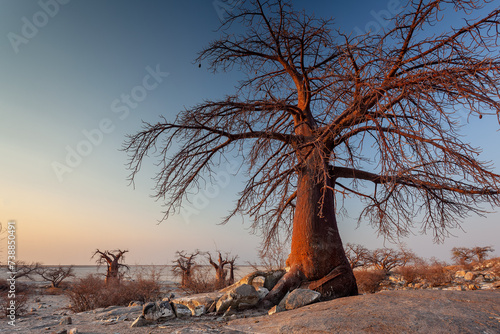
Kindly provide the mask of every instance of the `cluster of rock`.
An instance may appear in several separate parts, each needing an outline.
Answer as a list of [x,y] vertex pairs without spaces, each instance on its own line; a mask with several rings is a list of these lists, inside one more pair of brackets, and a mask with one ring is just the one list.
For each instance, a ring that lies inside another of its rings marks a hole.
[[449,280],[438,285],[432,283],[425,279],[410,283],[406,282],[402,275],[395,273],[391,273],[385,281],[381,283],[381,290],[396,290],[419,289],[430,289],[453,290],[459,291],[476,290],[491,290],[500,288],[500,259],[492,259],[473,266],[468,270],[455,266],[444,267],[449,273]]
[[[199,294],[178,298],[172,296],[165,298],[161,301],[148,303],[143,306],[142,313],[132,324],[131,327],[141,327],[176,318],[199,317],[206,314],[211,315],[225,319],[232,316],[234,317],[237,312],[253,309],[259,304],[284,274],[284,271],[265,272],[257,271],[248,275],[233,285],[219,291],[208,293]],[[319,301],[320,297],[320,293],[307,289],[296,289],[285,296],[281,302],[267,312],[270,314],[294,309]],[[262,286],[254,285],[253,282],[256,277],[264,277],[264,282]]]

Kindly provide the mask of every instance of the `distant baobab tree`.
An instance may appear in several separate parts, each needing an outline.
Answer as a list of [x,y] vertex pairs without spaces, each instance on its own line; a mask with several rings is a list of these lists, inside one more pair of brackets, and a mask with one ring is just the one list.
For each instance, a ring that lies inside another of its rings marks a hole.
[[187,287],[191,281],[194,268],[195,268],[196,264],[194,260],[201,252],[197,250],[194,252],[189,254],[184,251],[177,251],[176,254],[177,259],[172,262],[174,262],[173,269],[174,273],[181,276],[181,287]]
[[210,264],[214,269],[216,273],[215,278],[215,286],[218,290],[219,289],[225,286],[225,280],[227,273],[227,271],[223,268],[228,264],[230,264],[230,261],[227,256],[223,258],[220,251],[217,251],[218,257],[216,262],[212,259],[211,255],[208,251],[206,254],[208,260]]
[[[479,159],[480,150],[467,143],[460,135],[460,116],[498,120],[500,113],[500,56],[498,38],[500,10],[478,12],[489,2],[477,0],[407,0],[403,10],[389,21],[386,29],[376,34],[353,36],[332,28],[333,22],[293,10],[290,2],[277,0],[267,1],[253,0],[243,2],[229,14],[220,31],[222,36],[202,50],[197,61],[207,63],[208,69],[215,72],[239,69],[247,78],[238,84],[235,94],[219,100],[205,101],[180,113],[174,121],[163,117],[157,124],[146,123],[141,131],[129,137],[124,147],[129,153],[132,182],[150,152],[158,152],[155,198],[166,201],[165,219],[180,210],[192,187],[200,187],[216,177],[213,167],[239,157],[249,176],[237,202],[225,221],[239,213],[253,218],[253,227],[264,235],[264,246],[272,245],[274,238],[284,231],[291,231],[291,252],[287,260],[288,271],[265,299],[275,304],[290,290],[301,284],[321,292],[325,299],[358,294],[356,282],[343,248],[336,217],[346,196],[359,198],[365,205],[358,219],[367,221],[383,236],[394,239],[408,235],[415,224],[421,219],[422,232],[432,231],[436,240],[441,240],[468,215],[485,213],[482,204],[500,205],[500,177],[490,164]],[[465,17],[451,28],[442,18],[449,14]],[[247,30],[233,34],[231,29],[238,25]]]
[[107,250],[103,252],[97,249],[92,257],[98,256],[97,257],[96,261],[98,265],[107,264],[107,270],[105,280],[106,284],[119,282],[120,278],[120,268],[124,267],[124,268],[128,269],[128,266],[122,263],[124,260],[124,254],[129,250],[115,250],[109,251]]

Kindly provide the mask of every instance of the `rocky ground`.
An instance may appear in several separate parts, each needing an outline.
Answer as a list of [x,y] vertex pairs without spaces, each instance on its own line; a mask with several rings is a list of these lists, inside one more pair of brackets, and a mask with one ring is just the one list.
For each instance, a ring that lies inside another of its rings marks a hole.
[[[37,310],[18,320],[15,327],[8,326],[5,320],[0,324],[0,333],[65,333],[76,327],[78,333],[90,334],[161,333],[476,333],[491,334],[500,333],[500,290],[473,291],[411,290],[409,291],[387,291],[317,303],[293,310],[270,315],[262,315],[255,311],[248,311],[225,319],[214,315],[176,319],[141,328],[130,328],[131,323],[141,314],[141,307],[112,307],[94,312],[71,314],[64,308],[68,302],[65,296],[39,296],[39,301],[31,305]],[[72,324],[63,323],[69,315]]]
[[[0,333],[72,333],[94,334],[157,333],[476,333],[489,334],[500,333],[500,279],[491,265],[466,269],[453,270],[453,280],[444,286],[433,287],[427,281],[407,284],[400,275],[390,275],[382,284],[383,291],[375,293],[316,303],[296,309],[268,315],[267,310],[251,309],[217,314],[208,307],[201,308],[206,313],[200,316],[190,316],[190,312],[185,306],[183,316],[146,322],[143,327],[130,327],[143,313],[143,306],[113,307],[74,314],[68,310],[69,300],[65,295],[48,295],[43,293],[44,289],[39,289],[42,293],[32,297],[28,306],[29,314],[17,319],[15,327],[10,326],[4,317],[0,322]],[[193,312],[201,309],[190,304]]]

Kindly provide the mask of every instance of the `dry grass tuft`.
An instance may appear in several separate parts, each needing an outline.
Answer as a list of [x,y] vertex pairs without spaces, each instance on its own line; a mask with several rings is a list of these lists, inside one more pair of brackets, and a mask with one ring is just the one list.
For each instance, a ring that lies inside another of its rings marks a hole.
[[360,270],[355,270],[354,273],[358,287],[359,293],[372,293],[376,292],[380,290],[380,284],[386,277],[386,273],[382,270],[370,270],[362,269]]

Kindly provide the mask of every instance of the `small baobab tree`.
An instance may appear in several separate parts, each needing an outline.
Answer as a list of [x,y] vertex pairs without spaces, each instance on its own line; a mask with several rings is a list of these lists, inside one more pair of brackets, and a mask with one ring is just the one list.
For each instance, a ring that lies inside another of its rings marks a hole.
[[216,263],[212,258],[211,254],[208,251],[206,254],[208,260],[210,264],[215,270],[215,285],[217,289],[221,288],[225,286],[225,280],[227,273],[227,272],[224,268],[226,265],[230,263],[228,257],[223,258],[221,252],[217,251],[218,256],[216,260],[218,261]]
[[201,253],[197,249],[195,252],[188,254],[184,251],[177,251],[176,254],[177,259],[173,261],[174,263],[173,269],[173,273],[181,277],[181,286],[184,287],[188,286],[191,281],[193,272],[195,268],[196,264],[194,260]]
[[452,256],[452,260],[456,261],[454,262],[461,265],[465,265],[469,263],[473,260],[474,254],[473,254],[471,249],[470,248],[462,247],[455,247],[451,249]]
[[488,253],[494,252],[494,248],[491,246],[477,246],[472,248],[472,252],[474,255],[476,261],[480,263],[487,259],[489,255]]
[[[159,160],[155,197],[166,201],[165,218],[179,211],[192,189],[216,178],[214,166],[236,157],[247,167],[247,181],[225,222],[240,213],[253,218],[253,227],[263,233],[265,246],[271,244],[279,233],[291,231],[291,249],[287,261],[288,271],[265,299],[276,304],[290,290],[303,283],[320,292],[325,299],[357,294],[356,280],[345,254],[337,223],[337,211],[342,209],[344,197],[359,198],[364,207],[359,216],[377,229],[381,235],[394,240],[409,235],[416,221],[420,220],[423,232],[432,231],[436,240],[441,240],[468,215],[486,213],[483,204],[500,205],[500,177],[489,164],[480,158],[480,150],[468,143],[460,136],[463,116],[498,120],[500,113],[500,47],[497,33],[500,23],[500,9],[492,7],[493,3],[481,0],[407,0],[403,5],[403,10],[387,21],[387,28],[377,33],[355,36],[332,27],[334,21],[319,18],[294,10],[290,2],[283,0],[252,0],[242,2],[228,15],[220,30],[221,36],[202,50],[197,61],[207,63],[207,68],[215,72],[238,69],[246,76],[236,87],[236,93],[221,99],[205,101],[181,112],[175,120],[163,118],[156,124],[145,123],[144,128],[129,138],[124,147],[130,154],[131,181],[136,176],[148,155],[156,150]],[[460,16],[464,20],[441,20],[449,14]],[[236,33],[231,29],[241,27]]]
[[488,256],[488,252],[493,252],[494,250],[492,246],[485,246],[481,247],[479,246],[470,248],[464,247],[455,247],[451,249],[452,254],[452,258],[457,264],[464,265],[471,263],[475,260],[480,263],[485,260]]
[[129,269],[129,267],[121,262],[125,261],[124,260],[124,254],[128,252],[128,250],[115,250],[109,251],[107,250],[103,252],[97,249],[91,258],[97,257],[96,262],[99,265],[106,264],[107,268],[105,279],[106,284],[113,283],[118,283],[120,280],[120,268],[124,268]]
[[400,249],[384,248],[380,248],[375,250],[368,253],[366,260],[366,265],[372,265],[375,269],[384,271],[386,273],[398,267],[404,267],[416,258],[414,253],[402,247]]

